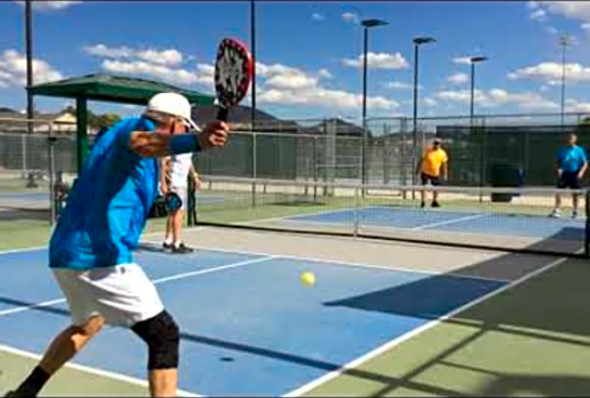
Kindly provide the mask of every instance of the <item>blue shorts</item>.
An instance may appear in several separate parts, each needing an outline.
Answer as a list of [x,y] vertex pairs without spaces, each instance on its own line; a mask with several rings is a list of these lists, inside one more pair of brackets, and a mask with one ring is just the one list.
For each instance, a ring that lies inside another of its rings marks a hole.
[[576,189],[580,189],[581,185],[578,176],[580,171],[564,171],[560,177],[557,182],[557,187],[561,189],[567,189],[565,188]]

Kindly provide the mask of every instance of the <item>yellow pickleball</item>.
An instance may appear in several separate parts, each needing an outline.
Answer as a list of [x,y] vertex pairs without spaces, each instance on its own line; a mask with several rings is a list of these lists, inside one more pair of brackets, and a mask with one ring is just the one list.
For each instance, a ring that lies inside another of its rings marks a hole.
[[306,271],[301,274],[300,279],[301,283],[304,285],[309,287],[314,285],[316,283],[316,279],[314,274],[312,272]]

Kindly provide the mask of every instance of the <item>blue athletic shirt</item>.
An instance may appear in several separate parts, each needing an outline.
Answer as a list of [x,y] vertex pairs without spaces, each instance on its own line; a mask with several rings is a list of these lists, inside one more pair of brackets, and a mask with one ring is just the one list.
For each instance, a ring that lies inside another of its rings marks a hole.
[[558,163],[558,167],[565,172],[578,172],[582,167],[587,160],[584,150],[580,146],[574,145],[576,146],[565,146],[561,147],[557,153],[556,159]]
[[153,131],[155,124],[144,118],[128,118],[119,122],[103,135],[94,147],[80,176],[69,194],[66,206],[61,213],[51,238],[49,250],[50,267],[83,270],[117,265],[132,262],[132,252],[137,246],[149,212],[156,198],[159,180],[157,159],[151,158],[143,158],[129,148],[130,134],[134,131]]

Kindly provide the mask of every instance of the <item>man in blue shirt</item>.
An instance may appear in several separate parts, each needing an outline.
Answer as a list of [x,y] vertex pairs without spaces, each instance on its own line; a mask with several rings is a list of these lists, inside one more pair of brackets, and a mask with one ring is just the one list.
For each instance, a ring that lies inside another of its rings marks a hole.
[[[560,148],[556,154],[555,165],[557,177],[557,187],[561,189],[569,188],[574,190],[582,188],[580,183],[588,167],[588,162],[584,150],[577,145],[577,135],[571,132],[567,137],[566,145]],[[555,207],[551,215],[554,217],[560,217],[561,213],[560,209],[561,205],[561,196],[558,192],[555,199]],[[578,194],[573,193],[573,209],[572,218],[578,218],[578,205],[579,201]]]
[[177,396],[177,371],[179,356],[179,329],[172,317],[164,308],[155,287],[138,265],[133,262],[132,252],[137,246],[149,212],[157,195],[159,178],[158,158],[224,146],[228,135],[228,126],[221,122],[210,124],[199,134],[186,133],[187,129],[199,130],[191,119],[191,106],[186,98],[176,93],[161,93],[152,97],[142,117],[124,119],[107,131],[96,144],[77,182],[70,193],[67,204],[60,216],[49,245],[49,264],[68,303],[73,323],[54,339],[39,364],[15,391],[10,392],[9,396],[36,396],[52,375],[77,353],[107,324],[131,328],[148,346],[148,377],[151,396]]

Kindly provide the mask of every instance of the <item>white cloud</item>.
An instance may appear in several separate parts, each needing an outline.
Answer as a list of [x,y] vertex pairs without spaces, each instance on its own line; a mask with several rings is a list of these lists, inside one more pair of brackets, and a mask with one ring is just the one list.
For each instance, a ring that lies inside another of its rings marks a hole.
[[355,24],[359,24],[360,23],[360,19],[358,15],[358,14],[351,12],[346,12],[342,14],[342,19],[346,22]]
[[333,77],[330,71],[324,68],[323,68],[318,71],[318,75],[320,78],[324,78],[329,79]]
[[438,103],[435,99],[428,97],[424,99],[424,104],[429,107],[435,107],[439,104]]
[[[359,109],[362,104],[362,95],[339,90],[332,90],[320,87],[314,87],[304,90],[280,90],[272,88],[268,90],[263,89],[257,98],[261,103],[286,105],[313,106],[332,109],[333,110],[348,110]],[[367,98],[367,108],[371,110],[391,111],[399,107],[398,103],[380,96]]]
[[469,77],[467,74],[463,73],[457,73],[448,77],[447,80],[451,83],[459,85],[462,84],[466,83],[469,81]]
[[470,57],[468,56],[460,56],[462,57],[457,57],[453,59],[453,62],[457,64],[465,64],[470,65],[471,63]]
[[180,68],[172,68],[162,65],[158,65],[143,61],[136,61],[128,62],[113,60],[104,60],[102,64],[102,69],[115,73],[138,74],[156,77],[165,81],[172,83],[176,83],[188,85],[199,83],[204,84],[208,83],[213,84],[212,78],[209,82],[196,71],[191,71]]
[[[32,3],[33,8],[39,10],[59,10],[67,8],[71,6],[78,5],[83,2],[78,0],[74,1],[74,0],[69,1],[65,0],[61,1],[57,0],[53,0],[49,1],[45,0],[34,0]],[[13,1],[20,5],[24,6],[25,1]]]
[[[508,78],[513,80],[528,79],[540,79],[545,81],[551,85],[559,84],[562,77],[562,66],[560,63],[548,62],[544,62],[537,65],[516,70],[516,71],[508,74]],[[590,82],[590,67],[585,67],[577,63],[570,63],[565,65],[566,75],[567,82]]]
[[[588,23],[590,22],[590,2],[586,1],[537,1],[532,4],[528,3],[531,10],[531,19],[533,15],[538,16],[543,12],[546,14],[540,19],[541,22],[545,20],[547,14],[551,14],[572,20],[582,22],[582,29]],[[550,27],[549,32],[552,33],[556,28]]]
[[[474,95],[474,100],[478,106],[489,108],[493,108],[506,105],[515,105],[521,109],[530,111],[534,110],[541,111],[546,111],[558,109],[559,105],[553,101],[547,99],[538,93],[534,92],[529,92],[511,93],[503,89],[495,88],[487,91],[475,90]],[[436,93],[436,98],[447,101],[458,102],[466,104],[470,102],[471,95],[469,90],[462,90],[456,91],[449,90]]]
[[[281,64],[269,64],[257,63],[256,67],[258,74],[263,80],[257,97],[260,103],[265,104],[320,107],[332,110],[343,111],[358,109],[362,103],[362,95],[348,92],[343,90],[326,88],[321,85],[322,79],[330,78],[331,74],[325,69],[321,69],[316,73],[310,73],[297,68]],[[367,98],[367,107],[373,110],[392,111],[398,107],[399,103],[380,96]]]
[[[400,90],[412,90],[414,86],[413,85],[412,83],[408,83],[399,81],[390,81],[392,82],[387,82],[383,84],[384,87],[389,89]],[[420,90],[423,88],[419,84],[418,89]]]
[[[405,58],[399,52],[393,53],[375,53],[369,52],[367,60],[369,67],[379,69],[394,69],[392,70],[408,68],[409,64]],[[364,54],[362,54],[356,59],[344,59],[343,64],[350,67],[363,68]]]
[[590,102],[581,102],[577,100],[573,99],[568,99],[565,103],[565,111],[568,112],[573,112],[590,113]]
[[539,2],[539,6],[545,9],[549,12],[570,19],[584,21],[590,21],[590,3],[586,1],[543,1]]
[[[0,84],[2,87],[15,86],[26,86],[26,56],[12,49],[3,52],[0,56]],[[63,75],[44,60],[37,59],[33,59],[32,63],[33,73],[33,80],[35,84],[59,80],[63,79]]]
[[136,50],[125,46],[119,47],[109,47],[103,44],[99,44],[92,46],[85,46],[84,51],[91,55],[108,58],[134,58],[143,60],[152,63],[164,65],[180,65],[183,61],[183,54],[174,49],[159,50],[151,49]]
[[322,14],[317,12],[313,12],[315,13],[312,13],[312,19],[315,21],[323,21],[325,20],[325,16]]
[[547,16],[547,12],[545,10],[541,9],[536,9],[530,13],[530,19],[533,20],[541,22],[545,21]]

